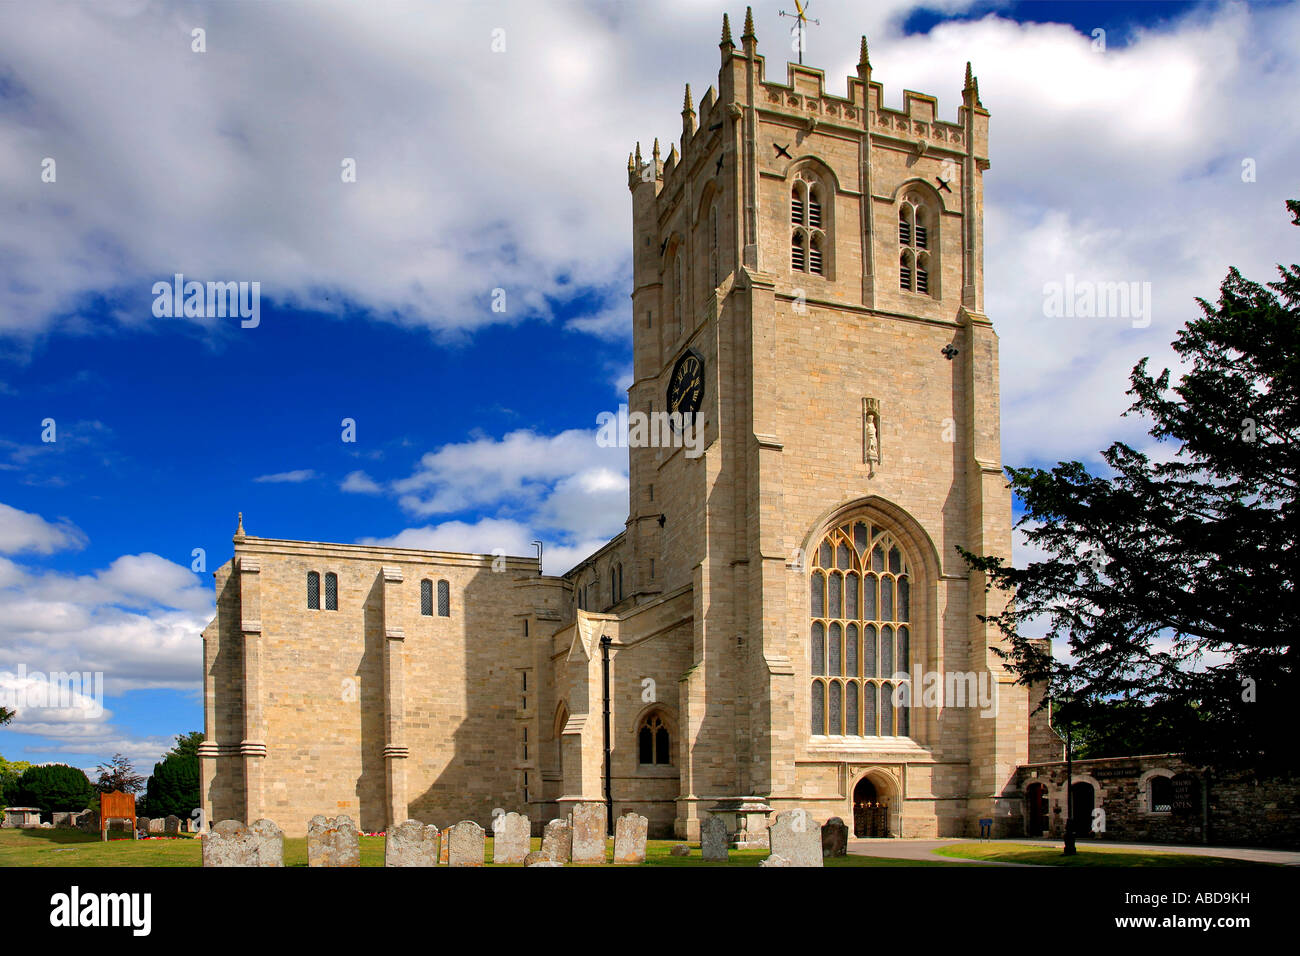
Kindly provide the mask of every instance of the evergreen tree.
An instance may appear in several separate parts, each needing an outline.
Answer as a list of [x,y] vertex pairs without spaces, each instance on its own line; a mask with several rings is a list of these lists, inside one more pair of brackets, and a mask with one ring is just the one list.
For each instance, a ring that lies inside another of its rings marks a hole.
[[[1078,462],[1060,462],[1054,469],[1007,468],[1010,484],[1026,508],[1017,526],[1049,557],[1019,570],[994,557],[962,553],[969,565],[1014,598],[1003,613],[989,617],[1009,640],[1008,660],[1023,680],[1046,680],[1063,724],[1122,725],[1136,704],[1160,724],[1162,736],[1195,758],[1267,774],[1296,768],[1297,752],[1290,738],[1289,703],[1300,698],[1296,599],[1297,469],[1300,464],[1300,358],[1300,266],[1278,267],[1280,280],[1260,286],[1231,268],[1215,305],[1198,299],[1202,315],[1181,328],[1172,346],[1188,366],[1175,385],[1168,369],[1153,377],[1144,358],[1131,372],[1132,412],[1152,421],[1151,435],[1171,452],[1152,457],[1118,441],[1101,453],[1114,476],[1095,477]],[[1074,662],[1059,661],[1019,633],[1025,622],[1047,620],[1049,638],[1066,640]],[[1287,202],[1294,224],[1300,227],[1300,201]]]
[[96,793],[84,771],[67,765],[41,765],[29,767],[21,776],[18,787],[20,801],[24,805],[38,807],[44,814],[59,811],[80,811],[86,808]]

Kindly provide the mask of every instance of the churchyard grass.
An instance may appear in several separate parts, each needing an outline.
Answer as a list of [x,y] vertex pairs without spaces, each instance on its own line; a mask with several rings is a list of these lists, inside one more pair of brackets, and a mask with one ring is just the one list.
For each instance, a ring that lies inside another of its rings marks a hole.
[[973,860],[1055,866],[1090,867],[1227,867],[1274,865],[1228,858],[1190,854],[1127,850],[1118,846],[1079,845],[1075,856],[1065,856],[1059,847],[996,842],[955,844],[937,849],[935,854]]
[[[200,866],[202,861],[200,840],[195,835],[135,841],[116,836],[105,844],[97,835],[69,829],[34,829],[30,830],[0,830],[0,866],[9,867],[173,867]],[[670,849],[681,841],[673,840],[652,840],[647,843],[646,865],[681,867],[757,866],[767,855],[766,849],[733,850],[727,863],[703,862],[698,844],[691,844],[692,854],[688,857],[672,857]],[[960,866],[956,863],[898,860],[856,856],[847,856],[824,860],[827,867],[886,866]],[[360,839],[361,866],[383,866],[385,838],[362,835]],[[284,839],[285,866],[307,866],[306,837]],[[531,840],[532,849],[540,849],[540,838]],[[607,859],[613,859],[611,840],[607,847]],[[492,848],[488,838],[486,856],[490,861]]]

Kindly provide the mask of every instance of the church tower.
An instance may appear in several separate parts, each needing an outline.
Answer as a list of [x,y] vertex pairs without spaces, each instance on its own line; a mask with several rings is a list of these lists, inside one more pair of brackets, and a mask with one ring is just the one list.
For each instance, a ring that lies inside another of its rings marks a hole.
[[628,401],[630,412],[698,411],[703,450],[630,441],[630,508],[622,547],[628,574],[619,645],[635,644],[632,608],[690,595],[675,713],[680,784],[673,829],[694,836],[701,818],[740,802],[859,818],[850,824],[907,836],[962,834],[980,817],[1019,818],[1019,809],[999,799],[1027,750],[1027,699],[992,650],[999,637],[977,617],[990,612],[982,578],[968,570],[955,548],[1010,557],[1010,501],[1000,462],[997,336],[983,310],[983,176],[988,167],[988,116],[968,63],[955,119],[943,119],[935,97],[904,90],[901,110],[890,108],[872,70],[865,38],[845,96],[830,94],[821,69],[788,63],[784,82],[768,79],[749,11],[738,47],[724,15],[717,86],[695,99],[685,87],[680,142],[628,156],[634,251],[634,378]]

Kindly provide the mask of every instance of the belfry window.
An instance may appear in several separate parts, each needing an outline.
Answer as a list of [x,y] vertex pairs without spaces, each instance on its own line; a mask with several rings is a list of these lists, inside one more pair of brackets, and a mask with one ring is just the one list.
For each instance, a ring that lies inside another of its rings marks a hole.
[[929,226],[929,213],[919,195],[912,193],[903,199],[899,208],[900,290],[930,295],[930,262],[931,230]]
[[791,271],[820,275],[825,275],[825,252],[828,240],[823,224],[822,186],[801,174],[794,182],[791,189]]
[[816,549],[810,579],[810,730],[813,735],[860,737],[909,735],[910,673],[910,604],[911,574],[902,548],[890,532],[863,519],[832,529]]
[[656,712],[648,715],[644,718],[638,731],[638,763],[642,765],[671,765],[671,757],[670,734],[660,715]]

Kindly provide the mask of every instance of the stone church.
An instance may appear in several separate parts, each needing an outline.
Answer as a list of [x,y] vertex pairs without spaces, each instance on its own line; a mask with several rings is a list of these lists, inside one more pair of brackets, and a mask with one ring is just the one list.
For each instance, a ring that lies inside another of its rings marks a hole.
[[609,801],[615,816],[631,809],[648,817],[652,836],[698,837],[701,820],[720,813],[742,844],[778,811],[803,806],[819,820],[841,816],[857,834],[917,837],[971,834],[988,817],[999,835],[1022,827],[1016,768],[1030,759],[1031,701],[993,652],[999,636],[978,617],[991,611],[983,577],[970,573],[955,548],[1010,557],[1011,503],[1000,460],[998,340],[984,306],[982,179],[989,166],[988,117],[968,64],[956,116],[942,119],[935,97],[905,90],[895,110],[873,75],[865,40],[845,97],[827,92],[822,70],[788,63],[784,79],[769,79],[748,14],[738,46],[724,16],[717,83],[695,101],[687,86],[679,142],[629,156],[627,174],[632,206],[634,369],[628,409],[703,428],[702,453],[671,442],[630,442],[629,514],[624,531],[562,577],[541,575],[538,559],[258,538],[237,530],[233,559],[216,571],[217,615],[204,632],[205,742],[199,750],[206,820],[269,818],[299,835],[313,814],[347,812],[368,832],[411,818],[444,826],[468,818],[486,825],[495,806],[525,813],[539,826],[579,801]]

